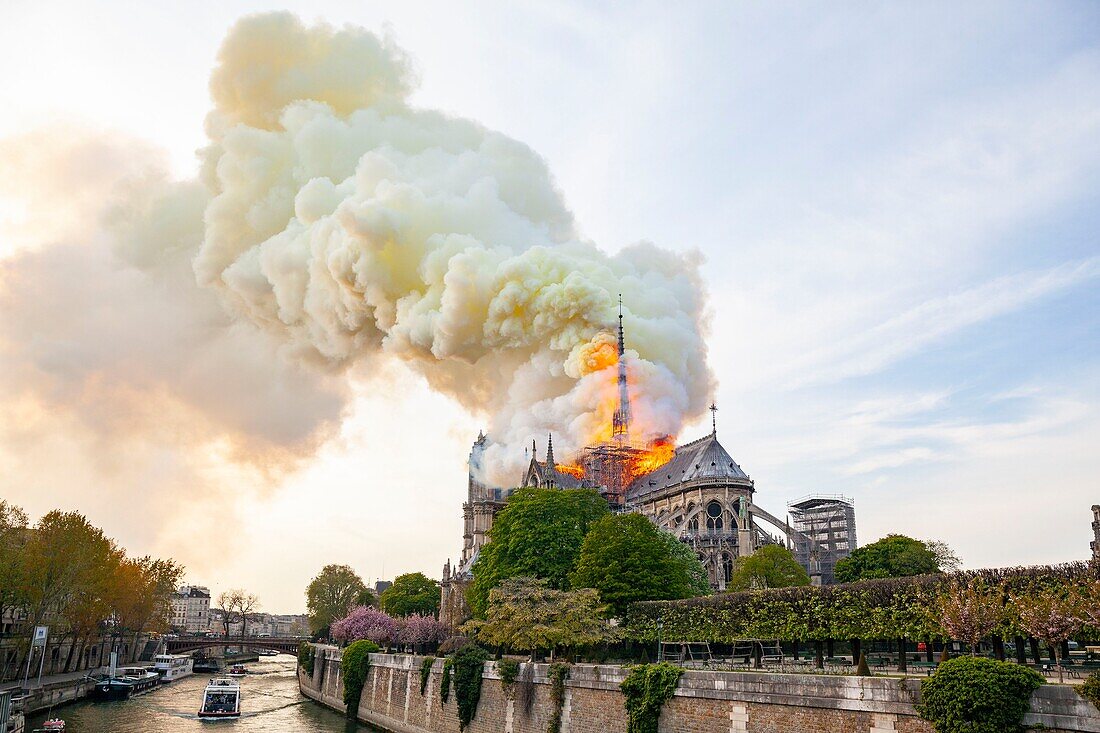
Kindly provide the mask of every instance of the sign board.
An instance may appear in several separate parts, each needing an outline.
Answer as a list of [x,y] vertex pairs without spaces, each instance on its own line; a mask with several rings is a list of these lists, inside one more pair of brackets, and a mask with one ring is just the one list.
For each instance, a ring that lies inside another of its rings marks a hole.
[[33,642],[33,646],[38,647],[45,647],[48,633],[48,626],[36,626],[34,631]]

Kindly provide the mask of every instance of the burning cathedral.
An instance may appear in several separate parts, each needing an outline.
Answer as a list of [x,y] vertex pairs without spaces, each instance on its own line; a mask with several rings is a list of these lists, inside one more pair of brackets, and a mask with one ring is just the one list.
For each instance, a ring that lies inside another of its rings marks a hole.
[[[553,436],[547,434],[544,457],[540,461],[537,443],[532,441],[529,464],[514,485],[569,490],[587,488],[598,490],[613,511],[640,513],[693,548],[707,570],[712,587],[722,591],[730,580],[736,557],[750,555],[763,544],[787,544],[793,532],[788,524],[754,504],[755,483],[717,440],[716,406],[712,404],[712,433],[676,447],[669,439],[639,444],[631,440],[631,411],[627,377],[623,317],[620,308],[618,334],[617,407],[613,415],[611,439],[585,448],[573,463],[558,463],[554,455]],[[464,533],[460,560],[453,568],[449,560],[443,570],[441,619],[457,626],[467,617],[464,592],[481,549],[487,543],[496,513],[504,507],[513,489],[487,485],[481,476],[482,455],[492,440],[481,432],[473,444],[469,460],[468,496],[463,505]]]

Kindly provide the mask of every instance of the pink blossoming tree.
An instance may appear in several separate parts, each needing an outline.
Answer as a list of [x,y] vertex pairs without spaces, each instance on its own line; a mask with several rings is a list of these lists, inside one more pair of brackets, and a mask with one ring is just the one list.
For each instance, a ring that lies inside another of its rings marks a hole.
[[387,614],[375,608],[368,606],[357,606],[347,616],[333,624],[331,628],[332,637],[343,643],[348,643],[363,639],[371,641],[384,648],[392,645],[397,639],[402,626],[398,621]]
[[996,629],[1002,618],[1004,605],[1001,593],[992,591],[978,578],[974,578],[968,584],[957,580],[951,582],[937,600],[935,607],[938,612],[938,621],[953,639],[965,641],[970,645],[972,654],[977,654],[979,641],[988,636]]
[[402,619],[402,626],[398,640],[402,643],[412,645],[416,648],[441,643],[449,634],[449,627],[430,615],[413,614]]
[[1081,627],[1082,622],[1077,603],[1063,598],[1053,593],[1039,595],[1012,596],[1019,613],[1021,627],[1031,635],[1045,642],[1054,654],[1059,676],[1059,682],[1063,682],[1063,671],[1061,663],[1061,644]]

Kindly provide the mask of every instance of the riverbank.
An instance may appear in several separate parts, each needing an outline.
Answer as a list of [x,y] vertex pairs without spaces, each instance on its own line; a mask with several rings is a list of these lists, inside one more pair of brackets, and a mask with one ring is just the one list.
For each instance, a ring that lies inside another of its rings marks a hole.
[[107,672],[105,667],[70,673],[42,677],[41,683],[33,676],[28,678],[27,685],[24,689],[21,681],[5,683],[0,689],[11,690],[18,696],[20,690],[24,690],[23,709],[28,716],[37,712],[81,700],[89,695],[95,683],[87,679],[87,675]]
[[[919,679],[690,670],[685,672],[661,716],[662,733],[696,733],[700,731],[797,730],[845,733],[906,731],[910,733],[933,733],[931,725],[918,716],[914,706],[921,696]],[[444,660],[436,659],[422,694],[420,680],[422,656],[374,654],[355,718],[393,733],[452,733],[459,728],[455,693],[442,705],[439,696]],[[627,730],[627,717],[619,685],[627,674],[621,666],[573,665],[567,678],[560,713],[560,733],[610,733]],[[480,702],[468,733],[544,733],[557,710],[552,698],[548,664],[534,664],[531,703],[527,710],[503,689],[495,662],[485,664]],[[1043,728],[1053,733],[1100,733],[1100,714],[1066,685],[1045,685],[1033,694],[1025,725]],[[305,696],[335,710],[345,712],[340,667],[341,649],[319,645],[312,677],[298,671],[299,688]]]

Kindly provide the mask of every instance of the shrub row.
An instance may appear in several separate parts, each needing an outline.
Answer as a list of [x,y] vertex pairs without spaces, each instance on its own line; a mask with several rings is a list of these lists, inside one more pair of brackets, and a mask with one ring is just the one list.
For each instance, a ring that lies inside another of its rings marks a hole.
[[1005,612],[997,632],[1001,637],[1025,636],[1009,596],[1040,593],[1068,593],[1070,589],[1100,578],[1100,564],[1070,563],[1061,565],[966,571],[957,573],[861,581],[849,584],[728,593],[680,601],[651,601],[632,604],[623,623],[628,637],[643,641],[655,641],[660,620],[662,638],[683,641],[729,642],[746,638],[768,638],[785,640],[947,638],[933,610],[936,598],[952,580],[967,582],[976,578],[1004,593]]

